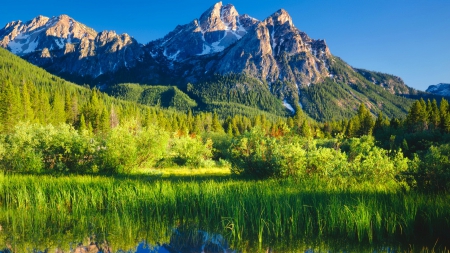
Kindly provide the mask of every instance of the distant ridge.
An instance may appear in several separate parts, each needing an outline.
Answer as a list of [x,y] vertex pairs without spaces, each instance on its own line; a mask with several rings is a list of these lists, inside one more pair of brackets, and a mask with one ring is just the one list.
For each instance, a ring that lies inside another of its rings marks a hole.
[[427,88],[426,92],[428,92],[437,95],[445,96],[450,97],[450,83],[442,83],[435,85],[431,85]]

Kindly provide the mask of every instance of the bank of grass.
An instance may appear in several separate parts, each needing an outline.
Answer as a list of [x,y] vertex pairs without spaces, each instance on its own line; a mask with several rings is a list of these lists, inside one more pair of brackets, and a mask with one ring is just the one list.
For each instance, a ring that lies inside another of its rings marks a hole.
[[62,177],[27,175],[0,175],[0,239],[17,243],[29,242],[48,244],[52,241],[63,241],[61,237],[81,240],[88,235],[96,235],[98,241],[105,240],[115,243],[126,242],[130,244],[143,240],[162,242],[170,241],[171,228],[188,224],[207,230],[222,234],[235,245],[244,245],[255,243],[265,244],[279,240],[297,240],[301,238],[314,238],[321,241],[330,238],[341,238],[356,244],[391,243],[401,242],[407,245],[432,248],[436,240],[439,246],[449,240],[450,222],[450,198],[449,194],[431,195],[394,189],[373,190],[367,186],[354,186],[338,189],[329,185],[323,180],[275,180],[253,181],[234,179],[229,176],[185,176],[173,169],[168,175],[155,175],[151,173],[137,173],[124,177],[78,176]]

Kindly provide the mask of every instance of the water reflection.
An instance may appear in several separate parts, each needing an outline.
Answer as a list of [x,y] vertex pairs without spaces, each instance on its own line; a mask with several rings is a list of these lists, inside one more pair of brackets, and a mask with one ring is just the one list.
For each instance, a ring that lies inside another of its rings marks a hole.
[[[230,243],[222,234],[216,233],[210,233],[204,230],[200,230],[195,226],[181,226],[172,230],[169,241],[158,243],[150,243],[144,240],[135,243],[134,246],[124,246],[128,244],[107,243],[106,241],[100,242],[95,242],[93,237],[88,238],[86,242],[82,243],[70,243],[57,247],[45,246],[41,245],[34,248],[29,245],[25,247],[20,247],[18,240],[15,245],[8,244],[4,250],[0,250],[0,253],[27,252],[34,253],[48,253],[52,252],[59,253],[248,253],[246,252],[275,253],[301,252],[310,253],[333,252],[369,252],[373,253],[416,252],[449,252],[444,249],[436,249],[428,251],[425,249],[403,248],[399,245],[393,243],[389,246],[383,245],[375,245],[353,244],[340,240],[330,239],[325,242],[316,242],[313,240],[304,240],[290,241],[288,240],[272,242],[268,245],[259,244],[254,241],[248,241],[240,245],[232,247]],[[112,247],[114,244],[122,246]],[[47,243],[55,244],[53,241]]]

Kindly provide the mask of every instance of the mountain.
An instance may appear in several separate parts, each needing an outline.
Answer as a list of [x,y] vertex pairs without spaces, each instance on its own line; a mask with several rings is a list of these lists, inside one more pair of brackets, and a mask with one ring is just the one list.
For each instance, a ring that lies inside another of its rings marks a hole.
[[435,85],[431,85],[427,88],[426,92],[428,92],[437,95],[450,97],[450,84],[446,83],[442,83]]
[[134,66],[141,53],[141,45],[136,42],[133,38],[126,34],[119,35],[111,31],[106,31],[98,33],[94,30],[66,15],[59,15],[61,16],[51,18],[39,16],[25,23],[21,21],[14,21],[7,24],[4,28],[0,30],[0,45],[9,50],[15,54],[23,57],[35,65],[41,66],[55,73],[68,73],[82,76],[86,75],[96,77],[106,72],[113,72],[122,67]]
[[175,85],[197,103],[199,110],[217,109],[216,105],[238,104],[282,115],[292,114],[297,106],[302,106],[304,111],[317,120],[341,119],[354,115],[360,103],[365,103],[374,115],[381,111],[389,117],[403,117],[413,101],[401,96],[416,94],[415,90],[405,85],[400,78],[390,75],[354,68],[332,55],[325,40],[311,38],[296,27],[287,11],[280,9],[261,22],[245,14],[239,14],[234,5],[217,2],[191,23],[179,26],[162,38],[142,45],[127,34],[120,35],[106,31],[99,33],[65,15],[49,18],[40,16],[26,23],[19,21],[8,23],[0,32],[1,46],[52,73],[81,84],[86,83],[104,88],[121,83],[135,83],[157,85]]

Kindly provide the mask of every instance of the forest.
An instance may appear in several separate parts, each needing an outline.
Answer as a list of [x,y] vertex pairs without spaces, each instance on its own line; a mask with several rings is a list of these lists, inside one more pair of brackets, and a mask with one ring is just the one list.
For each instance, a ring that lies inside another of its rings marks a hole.
[[[246,101],[261,101],[261,107],[277,102],[253,95],[229,100],[230,104],[218,104],[211,112],[192,111],[196,104],[175,87],[120,85],[110,88],[119,96],[125,92],[129,97],[123,99],[112,97],[98,90],[70,83],[5,52],[0,49],[0,169],[2,173],[0,191],[0,209],[43,208],[44,203],[57,205],[68,215],[78,215],[73,199],[56,203],[52,195],[56,191],[48,180],[61,185],[60,191],[71,191],[70,177],[82,184],[86,177],[99,177],[92,180],[92,191],[116,191],[111,188],[99,190],[106,184],[125,184],[123,189],[132,189],[120,179],[130,180],[137,175],[151,176],[161,171],[177,168],[195,173],[199,169],[217,168],[229,172],[226,181],[211,181],[211,192],[203,192],[197,188],[202,182],[181,183],[149,180],[159,186],[164,197],[156,202],[163,210],[147,214],[155,217],[166,210],[171,220],[183,221],[182,214],[203,224],[203,214],[193,210],[205,208],[214,224],[227,216],[234,225],[229,238],[256,238],[262,243],[263,234],[272,237],[297,236],[305,230],[314,235],[343,236],[366,242],[382,241],[386,238],[401,236],[406,243],[417,237],[418,226],[430,229],[429,240],[448,239],[448,192],[450,188],[450,108],[447,99],[415,100],[404,118],[386,117],[380,112],[374,115],[362,102],[355,115],[343,120],[320,122],[314,121],[297,105],[294,114],[285,117],[246,107]],[[352,218],[337,210],[341,206],[351,205],[359,212],[358,205],[376,209],[375,203],[382,203],[385,208],[369,215],[367,223],[361,225],[362,216]],[[101,204],[91,204],[100,211],[108,213],[109,208],[130,208],[134,205],[123,199]],[[289,220],[298,211],[295,206],[305,203],[316,208],[306,217]],[[394,195],[405,199],[405,205],[417,205],[413,217],[405,218],[402,203],[395,203]],[[313,202],[308,196],[322,192],[343,194],[339,200],[323,195],[322,204]],[[334,201],[338,218],[332,221],[321,205]],[[226,212],[226,216],[221,213],[199,196],[206,196],[216,201]],[[232,209],[226,199],[237,198],[236,191],[243,198],[235,201],[245,203]],[[434,208],[441,213],[432,213],[426,195],[439,199]],[[369,202],[356,202],[346,194],[363,194]],[[33,192],[45,192],[48,201],[40,202]],[[141,198],[134,207],[140,210],[149,204]],[[247,230],[234,230],[238,220],[242,225],[248,221]],[[18,188],[21,181],[28,182],[33,191]],[[140,189],[154,193],[146,183],[138,182]],[[262,203],[249,193],[254,191],[261,192]],[[77,198],[78,194],[90,194],[84,189],[74,195],[68,193],[67,198]],[[278,183],[286,192],[270,192]],[[208,99],[212,100],[219,83],[210,90]],[[187,200],[181,194],[199,197],[199,201]],[[175,205],[184,198],[187,210]],[[159,100],[159,94],[164,94],[171,102]],[[269,198],[273,193],[279,203],[275,205]],[[242,182],[243,188],[234,188],[233,182]],[[0,228],[9,222],[0,217]],[[274,208],[273,212],[265,212],[263,206]],[[302,196],[303,200],[298,200],[287,193]],[[98,201],[111,196],[99,194]],[[213,192],[213,187],[219,187],[224,192]],[[280,206],[292,206],[292,209],[276,209]],[[392,212],[402,218],[392,220]],[[174,191],[174,203],[168,195]],[[222,230],[231,224],[222,224]],[[180,187],[176,192],[172,187]],[[273,107],[276,112],[282,109]],[[210,86],[203,84],[202,89]],[[251,217],[243,216],[248,212]]]

